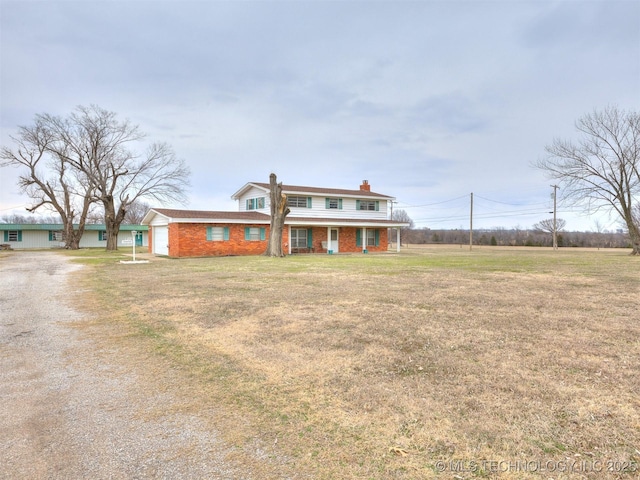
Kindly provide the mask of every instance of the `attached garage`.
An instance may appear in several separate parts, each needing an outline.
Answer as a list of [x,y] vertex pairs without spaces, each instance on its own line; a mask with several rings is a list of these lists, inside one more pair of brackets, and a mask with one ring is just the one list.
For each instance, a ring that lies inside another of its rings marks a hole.
[[169,255],[169,244],[168,225],[162,226],[152,226],[153,237],[152,240],[152,246],[153,254],[160,255]]

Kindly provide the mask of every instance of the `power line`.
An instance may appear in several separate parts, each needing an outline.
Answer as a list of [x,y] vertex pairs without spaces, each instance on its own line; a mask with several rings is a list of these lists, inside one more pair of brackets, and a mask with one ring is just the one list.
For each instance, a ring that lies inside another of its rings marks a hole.
[[[418,205],[411,205],[403,206],[403,208],[418,208],[431,206],[438,205],[455,201],[463,198],[467,198],[467,195],[464,195],[451,199],[433,203]],[[396,202],[399,203],[401,202]]]

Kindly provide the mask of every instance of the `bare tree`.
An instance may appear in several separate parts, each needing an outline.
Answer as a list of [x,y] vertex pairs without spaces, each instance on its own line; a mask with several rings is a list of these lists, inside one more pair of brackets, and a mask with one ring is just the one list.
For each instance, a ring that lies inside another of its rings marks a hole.
[[405,244],[408,245],[412,239],[412,234],[414,226],[414,222],[410,217],[405,210],[400,209],[393,211],[392,216],[392,220],[402,222],[409,223],[409,226],[400,228],[400,232],[401,238],[405,240]]
[[138,199],[130,204],[126,212],[125,216],[124,223],[129,224],[140,224],[148,211],[149,211],[150,207],[147,203]]
[[604,208],[615,211],[628,230],[632,245],[634,255],[640,255],[640,226],[634,216],[634,207],[640,187],[640,114],[636,112],[627,112],[614,107],[608,107],[601,111],[595,111],[580,118],[575,124],[580,136],[578,142],[556,139],[546,147],[547,157],[535,163],[537,167],[546,171],[550,178],[556,179],[562,183],[565,194],[564,201],[577,205],[581,205],[591,212]]
[[[532,228],[537,231],[548,233],[554,233],[554,219],[545,219],[533,225]],[[555,222],[556,223],[555,228],[556,231],[560,231],[565,229],[566,225],[566,221],[562,219],[558,218]]]
[[61,220],[59,216],[52,215],[46,216],[38,216],[36,217],[17,214],[12,214],[10,215],[3,215],[0,219],[0,223],[15,224],[60,224]]
[[282,191],[282,183],[277,183],[277,177],[273,172],[270,176],[270,207],[271,217],[270,228],[267,249],[264,255],[274,257],[282,257],[285,255],[282,247],[282,242],[284,223],[286,217],[290,211],[287,205],[287,197]]
[[117,119],[116,114],[92,105],[88,107],[81,106],[65,119],[44,114],[40,116],[46,123],[54,138],[47,148],[53,155],[58,157],[78,175],[82,176],[85,182],[91,189],[92,197],[102,206],[107,237],[106,250],[116,250],[119,229],[131,204],[143,198],[181,202],[185,200],[184,193],[188,185],[189,170],[184,161],[177,159],[171,147],[164,143],[153,143],[144,155],[139,156],[131,148],[146,137],[137,126]]
[[86,218],[96,200],[94,185],[86,180],[82,172],[75,169],[67,162],[64,147],[57,153],[51,148],[58,141],[46,116],[37,115],[34,125],[28,127],[22,126],[18,128],[18,135],[10,137],[17,147],[14,151],[4,146],[0,152],[0,166],[9,166],[20,167],[26,172],[19,176],[18,184],[22,192],[28,195],[33,203],[26,211],[33,212],[41,208],[47,208],[58,213],[63,224],[65,244],[65,248],[78,249],[80,240],[83,234]]

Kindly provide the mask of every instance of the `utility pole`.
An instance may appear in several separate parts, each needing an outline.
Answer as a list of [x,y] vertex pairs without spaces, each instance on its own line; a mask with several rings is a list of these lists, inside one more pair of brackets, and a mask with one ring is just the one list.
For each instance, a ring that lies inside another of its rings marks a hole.
[[558,185],[550,185],[554,189],[553,194],[553,199],[554,203],[553,210],[553,249],[556,250],[558,249],[557,238],[557,193]]
[[470,195],[470,228],[469,243],[469,247],[470,251],[472,250],[473,234],[473,191]]

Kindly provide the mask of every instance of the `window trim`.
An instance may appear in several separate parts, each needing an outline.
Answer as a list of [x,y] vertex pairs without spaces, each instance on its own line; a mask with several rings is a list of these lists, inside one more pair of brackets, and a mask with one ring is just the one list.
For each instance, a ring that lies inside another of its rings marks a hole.
[[[287,196],[287,206],[291,208],[312,208],[312,197],[308,196],[298,195]],[[295,205],[293,204],[293,200],[295,200]]]
[[361,211],[379,211],[379,203],[381,203],[377,200],[362,200],[358,199],[357,201],[356,199],[356,210]]
[[[4,233],[4,241],[7,242],[22,242],[22,230],[5,230]],[[15,239],[11,239],[12,236]]]
[[206,226],[206,240],[209,241],[219,242],[222,241],[229,241],[230,237],[229,226]]
[[[365,247],[376,247],[380,245],[380,229],[376,228],[367,228],[366,230]],[[363,247],[362,234],[362,228],[356,228],[356,247]],[[370,232],[374,232],[371,235]],[[372,237],[369,236],[372,235]],[[369,242],[372,241],[372,243]]]
[[327,209],[338,210],[342,210],[343,208],[343,202],[342,198],[332,197],[326,197],[325,200],[325,208]]
[[[266,241],[266,229],[263,227],[245,227],[245,241]],[[257,234],[255,233],[251,234],[251,230],[260,230]]]
[[64,231],[62,230],[50,230],[49,233],[49,241],[52,242],[63,242],[64,240]]
[[[290,242],[292,248],[311,248],[313,243],[312,236],[312,228],[291,228],[291,233]],[[304,240],[298,236],[299,232],[304,232]],[[300,243],[301,239],[304,242]]]
[[252,198],[248,198],[246,201],[246,210],[256,210],[265,208],[266,204],[265,197],[256,197]]

